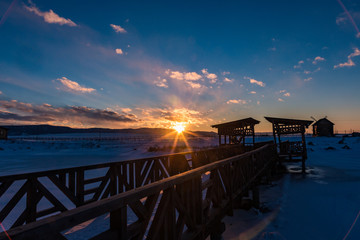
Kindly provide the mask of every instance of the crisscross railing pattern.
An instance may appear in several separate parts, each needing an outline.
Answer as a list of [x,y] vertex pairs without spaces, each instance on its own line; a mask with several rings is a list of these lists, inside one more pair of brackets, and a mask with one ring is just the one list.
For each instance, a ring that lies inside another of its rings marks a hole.
[[62,212],[124,192],[143,186],[168,177],[212,162],[216,160],[236,155],[245,152],[245,148],[238,145],[219,148],[209,149],[200,151],[166,155],[134,160],[100,164],[71,168],[5,176],[0,176],[0,222],[9,229],[15,227],[20,226],[57,213]]
[[[214,150],[193,153],[192,164],[182,165],[174,170],[165,163],[158,161],[163,166],[163,170],[158,170],[156,175],[152,175],[155,181],[115,195],[111,197],[84,205],[68,211],[15,228],[9,230],[8,233],[12,239],[46,239],[50,237],[54,239],[66,239],[66,235],[61,233],[67,229],[104,214],[110,214],[110,223],[108,229],[103,229],[92,239],[205,239],[216,222],[232,209],[233,201],[246,190],[250,188],[255,182],[274,162],[277,156],[274,145],[269,144],[255,150],[222,160],[220,151]],[[135,222],[128,224],[128,218],[130,210],[138,217]],[[179,164],[180,160],[182,155],[172,155],[175,164]],[[115,184],[110,187],[109,192],[115,191]],[[161,176],[166,175],[165,170],[169,176],[160,180]],[[5,234],[1,233],[0,239],[5,239]],[[207,160],[203,159],[204,154],[208,156]],[[224,152],[231,152],[230,148]],[[141,179],[148,179],[147,175]],[[204,166],[205,161],[210,161]],[[196,163],[200,166],[195,167]]]

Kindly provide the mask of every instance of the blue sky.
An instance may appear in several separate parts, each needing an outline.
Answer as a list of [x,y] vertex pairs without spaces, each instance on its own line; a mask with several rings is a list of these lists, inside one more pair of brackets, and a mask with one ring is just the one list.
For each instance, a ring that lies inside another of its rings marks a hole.
[[211,124],[251,117],[262,121],[257,130],[268,131],[271,127],[262,116],[269,116],[308,119],[312,116],[318,119],[326,116],[335,123],[335,129],[339,131],[360,130],[359,92],[360,60],[360,34],[358,28],[360,24],[360,3],[352,0],[304,1],[195,1],[101,1],[20,1],[0,0],[0,124],[48,124],[82,127],[136,128],[141,127],[171,127],[176,122],[186,122],[188,130],[210,130]]

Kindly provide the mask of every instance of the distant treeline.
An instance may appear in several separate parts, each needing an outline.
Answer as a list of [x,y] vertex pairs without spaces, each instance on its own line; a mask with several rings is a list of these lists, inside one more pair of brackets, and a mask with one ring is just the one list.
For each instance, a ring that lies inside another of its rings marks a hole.
[[[8,129],[8,135],[11,136],[41,135],[50,134],[61,134],[84,133],[95,133],[99,134],[106,133],[117,133],[138,134],[161,135],[167,135],[175,131],[171,129],[157,128],[150,128],[128,129],[119,129],[97,128],[73,128],[60,126],[44,125],[16,125],[18,126],[12,125],[14,126],[3,126]],[[218,135],[213,132],[199,131],[195,131],[190,133],[192,133],[198,136],[203,137],[214,137]]]

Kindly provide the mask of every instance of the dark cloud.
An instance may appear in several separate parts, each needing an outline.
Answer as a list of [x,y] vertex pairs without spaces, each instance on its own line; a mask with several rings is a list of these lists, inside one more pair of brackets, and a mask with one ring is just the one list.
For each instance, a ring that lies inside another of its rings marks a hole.
[[13,113],[6,112],[0,111],[0,119],[7,120],[25,121],[42,122],[55,121],[55,119],[45,116],[23,116]]
[[[32,104],[19,102],[14,100],[10,101],[1,100],[0,103],[0,119],[5,121],[12,120],[22,122],[51,123],[66,123],[69,125],[95,125],[110,124],[134,122],[138,121],[135,115],[120,113],[110,110],[99,109],[82,106],[55,107],[49,104],[35,105]],[[5,111],[1,111],[1,107]]]

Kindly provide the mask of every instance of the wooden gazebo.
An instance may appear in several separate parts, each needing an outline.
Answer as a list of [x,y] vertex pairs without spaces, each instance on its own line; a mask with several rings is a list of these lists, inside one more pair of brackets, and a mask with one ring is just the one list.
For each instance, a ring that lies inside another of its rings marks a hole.
[[248,136],[252,136],[253,138],[252,144],[256,143],[255,142],[255,134],[254,127],[255,125],[260,123],[261,122],[252,118],[246,118],[240,120],[224,123],[213,125],[212,126],[213,128],[217,128],[218,129],[219,141],[219,145],[237,144],[241,144],[241,143],[245,144],[245,137]]
[[[287,119],[283,118],[265,117],[265,119],[272,123],[274,140],[275,144],[277,143],[277,137],[278,139],[278,151],[280,159],[284,161],[295,162],[302,161],[302,172],[305,172],[305,161],[307,158],[307,154],[305,136],[305,129],[309,127],[313,121],[309,120]],[[289,135],[292,134],[301,134],[301,141],[291,141],[293,142],[287,141],[281,142],[281,135]]]

